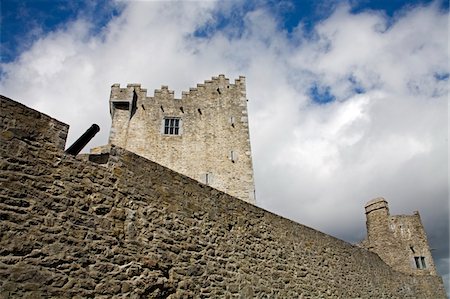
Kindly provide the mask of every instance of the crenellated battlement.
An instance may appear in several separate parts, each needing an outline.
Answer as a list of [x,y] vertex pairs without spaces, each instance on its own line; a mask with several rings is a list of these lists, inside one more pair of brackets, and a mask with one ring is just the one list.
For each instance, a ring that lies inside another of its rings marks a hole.
[[158,98],[162,96],[168,97],[170,99],[175,100],[174,93],[174,91],[173,90],[169,90],[167,85],[162,85],[160,89],[156,89],[154,90],[154,94],[153,98]]
[[210,80],[206,80],[202,83],[198,83],[196,87],[189,88],[189,91],[182,91],[182,98],[186,98],[192,93],[196,94],[208,91],[226,92],[227,90],[240,91],[244,98],[246,93],[245,82],[245,76],[239,76],[239,78],[235,79],[234,84],[230,83],[230,80],[222,74],[218,76],[213,76]]
[[242,97],[246,97],[245,77],[241,76],[233,81],[235,82],[230,84],[230,80],[222,74],[218,76],[213,76],[210,80],[206,80],[202,83],[198,83],[195,87],[190,87],[188,91],[182,91],[181,99],[175,98],[174,91],[169,89],[168,85],[162,85],[161,88],[154,90],[153,96],[149,96],[147,93],[147,89],[141,88],[141,84],[137,83],[132,83],[123,88],[121,87],[119,83],[116,83],[111,86],[111,92],[110,101],[114,102],[127,101],[131,101],[133,97],[133,92],[135,92],[139,99],[158,99],[164,96],[166,99],[179,100],[183,100],[188,99],[191,95],[195,96],[207,92],[216,92],[219,94],[227,92],[228,90],[239,91]]
[[141,88],[141,84],[137,83],[133,83],[129,84],[124,88],[121,88],[119,83],[116,83],[111,86],[111,90],[110,99],[112,101],[126,101],[131,100],[133,96],[133,92],[139,93],[138,94],[142,97],[146,97],[147,95],[147,89]]

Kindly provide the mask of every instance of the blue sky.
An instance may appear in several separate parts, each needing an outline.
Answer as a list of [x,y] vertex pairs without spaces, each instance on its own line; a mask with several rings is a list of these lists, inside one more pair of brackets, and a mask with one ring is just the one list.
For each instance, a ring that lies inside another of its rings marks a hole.
[[[84,18],[92,22],[92,33],[96,34],[113,18],[120,14],[123,7],[123,3],[106,0],[69,1],[64,0],[1,0],[1,62],[9,62],[15,59],[21,52],[29,47],[37,39],[41,36],[65,26],[66,24],[79,18]],[[300,23],[308,31],[312,31],[316,23],[328,17],[341,1],[316,1],[312,0],[292,1],[247,1],[243,6],[243,10],[239,10],[237,14],[230,14],[224,15],[219,11],[217,11],[215,24],[207,29],[202,27],[195,33],[201,36],[206,36],[208,30],[214,31],[222,29],[230,24],[239,26],[243,16],[247,11],[252,10],[260,6],[270,7],[279,18],[279,24],[285,31],[292,32]],[[394,18],[410,7],[429,4],[431,0],[419,0],[415,1],[405,0],[363,0],[359,1],[350,1],[352,7],[351,11],[355,13],[370,10],[380,12]],[[442,9],[448,10],[449,2],[440,0],[439,4]]]
[[[119,15],[127,2],[121,1],[98,0],[80,1],[54,0],[1,0],[1,32],[0,62],[5,63],[14,61],[22,52],[27,50],[42,36],[65,27],[69,23],[79,19],[84,19],[90,22],[90,34],[95,35],[100,34],[102,30],[111,20]],[[243,3],[234,1],[239,8],[232,13],[223,13],[220,9],[215,12],[214,21],[198,28],[193,34],[197,37],[207,38],[214,33],[232,27],[228,34],[238,34],[243,27],[243,18],[246,13],[261,7],[271,10],[277,18],[277,25],[288,34],[301,27],[305,34],[314,36],[314,26],[329,17],[342,1],[331,0],[317,1],[310,0],[294,1],[276,1],[247,1]],[[363,0],[361,1],[349,1],[351,12],[355,14],[368,11],[384,14],[389,22],[393,21],[405,11],[413,7],[427,5],[434,2],[429,0],[406,1],[402,0]],[[329,87],[312,84],[309,89],[310,98],[320,104],[325,104],[336,99],[330,92]],[[449,1],[439,1],[437,5],[443,10],[448,10]],[[363,87],[355,86],[355,91],[362,91]],[[448,76],[448,74],[436,74],[440,76]]]
[[258,206],[351,242],[365,238],[364,203],[380,195],[388,199],[392,214],[411,214],[415,209],[420,211],[441,274],[449,281],[448,142],[448,1],[331,1],[204,1],[194,2],[112,1],[33,1],[1,0],[0,90],[3,94],[70,124],[68,145],[95,121],[102,129],[90,146],[107,144],[110,122],[108,102],[111,84],[140,82],[151,97],[154,89],[167,84],[176,94],[223,72],[230,80],[246,75],[250,126]]
[[92,22],[92,33],[94,34],[100,31],[112,18],[120,13],[120,6],[113,5],[110,1],[78,1],[56,0],[1,0],[1,62],[9,62],[15,59],[20,52],[30,47],[32,43],[41,37],[41,36],[65,26],[69,22],[73,21],[79,18],[85,18]]

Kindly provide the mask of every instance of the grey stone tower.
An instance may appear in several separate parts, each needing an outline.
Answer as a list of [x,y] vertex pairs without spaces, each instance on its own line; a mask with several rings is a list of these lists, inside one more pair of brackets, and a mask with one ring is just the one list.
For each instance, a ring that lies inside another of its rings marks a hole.
[[233,84],[222,74],[182,93],[182,99],[174,99],[174,94],[166,85],[154,91],[154,96],[147,96],[147,90],[141,88],[140,84],[128,84],[126,88],[120,88],[119,84],[114,84],[111,89],[110,110],[112,121],[109,143],[117,145],[192,178],[250,203],[255,203],[252,161],[249,134],[245,77],[239,77]]
[[365,206],[367,233],[367,239],[364,243],[365,247],[379,255],[382,260],[396,270],[406,273],[420,275],[437,275],[434,263],[428,243],[426,234],[417,211],[412,215],[390,215],[387,201],[383,198],[377,198],[368,202]]

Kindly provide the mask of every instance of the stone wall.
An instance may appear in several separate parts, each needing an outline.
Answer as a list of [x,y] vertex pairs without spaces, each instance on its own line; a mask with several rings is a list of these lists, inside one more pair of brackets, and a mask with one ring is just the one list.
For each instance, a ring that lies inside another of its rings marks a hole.
[[416,276],[396,272],[373,253],[271,213],[214,189],[123,149],[112,146],[108,154],[73,157],[64,154],[61,139],[67,133],[67,126],[11,101],[1,97],[0,131],[0,298],[74,297],[119,298],[406,298],[445,298],[442,282],[438,276]]
[[[140,84],[128,84],[127,88],[121,88],[118,84],[112,85],[110,101],[112,124],[109,143],[117,145],[206,184],[251,203],[255,203],[253,175],[248,122],[245,78],[241,76],[233,84],[223,75],[219,75],[183,93],[181,99],[174,98],[174,93],[165,86],[156,90],[153,97],[147,95],[147,90],[141,88]],[[180,124],[179,135],[164,134],[164,120],[168,117],[178,119]]]
[[[69,126],[48,116],[25,106],[12,100],[0,95],[0,105],[1,137],[3,142],[12,144],[23,143],[30,147],[24,149],[35,152],[39,151],[44,157],[44,159],[48,158],[46,153],[58,153],[64,149],[68,132]],[[38,156],[33,156],[34,160]],[[7,146],[4,143],[2,147]]]

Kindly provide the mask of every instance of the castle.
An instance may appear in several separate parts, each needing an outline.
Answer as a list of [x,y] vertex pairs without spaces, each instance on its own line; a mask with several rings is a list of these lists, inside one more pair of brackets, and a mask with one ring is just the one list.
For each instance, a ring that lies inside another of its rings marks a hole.
[[[208,112],[208,108],[193,100],[189,104],[172,99],[167,87],[156,93],[166,94],[167,102],[144,97],[145,92],[133,84],[122,90],[116,85],[112,86],[111,106],[113,125],[110,141],[117,139],[126,147],[143,148],[153,146],[139,138],[139,125],[153,124],[155,128],[140,127],[144,131],[153,130],[162,136],[144,136],[162,142],[155,151],[161,161],[152,161],[114,144],[75,157],[64,153],[68,125],[0,95],[0,278],[0,297],[5,298],[30,297],[172,298],[446,298],[442,279],[437,275],[418,212],[411,216],[390,216],[386,200],[378,198],[366,204],[368,239],[356,246],[266,211],[252,204],[251,191],[253,184],[250,164],[239,166],[243,159],[251,163],[251,155],[241,151],[250,147],[241,139],[242,146],[231,142],[219,157],[232,150],[238,153],[235,163],[225,159],[214,167],[207,163],[188,174],[181,173],[187,162],[176,160],[187,157],[181,150],[176,159],[163,155],[164,149],[191,147],[189,118],[182,113]],[[216,85],[226,88],[228,80],[220,76],[210,81],[204,93],[219,103],[220,97]],[[246,183],[234,187],[231,173],[226,161],[248,174]],[[240,116],[242,122],[234,126],[243,129],[239,135],[249,138],[245,117],[234,112],[222,116],[227,119]],[[228,89],[244,90],[242,77]],[[214,180],[218,185],[238,195],[232,196],[212,186]],[[132,121],[140,113],[153,121]],[[175,163],[180,172],[166,167],[163,163]],[[212,184],[201,173],[212,173]],[[186,141],[176,140],[176,128]],[[156,111],[162,112],[153,116],[145,111]],[[221,124],[222,129],[237,133]]]
[[[114,84],[111,89],[110,100],[110,110],[112,121],[109,144],[117,145],[226,193],[251,203],[255,204],[253,174],[249,134],[245,77],[240,76],[232,85],[224,75],[219,75],[183,93],[181,99],[174,98],[174,92],[164,86],[154,91],[154,97],[147,96],[147,90],[141,88],[141,84],[128,84],[126,88],[120,88],[120,84]],[[382,198],[377,198],[366,204],[367,230],[368,237],[360,245],[378,254],[388,265],[399,271],[419,275],[429,274],[436,275],[436,271],[427,240],[418,212],[411,216],[390,216],[387,202]],[[100,153],[104,147],[92,149],[91,153]]]
[[[255,204],[255,195],[249,133],[245,77],[239,77],[232,85],[224,75],[219,75],[183,93],[181,99],[174,98],[174,92],[163,86],[154,92],[154,97],[147,97],[147,89],[142,89],[140,84],[128,84],[126,88],[120,88],[119,84],[114,84],[111,89],[110,110],[112,121],[109,143],[119,146],[217,189],[251,203]],[[94,153],[102,149],[94,149]]]

